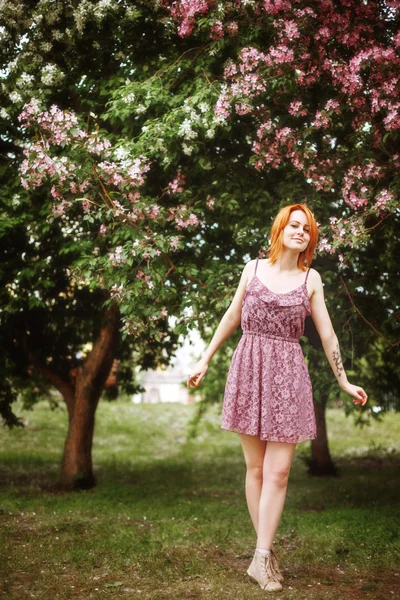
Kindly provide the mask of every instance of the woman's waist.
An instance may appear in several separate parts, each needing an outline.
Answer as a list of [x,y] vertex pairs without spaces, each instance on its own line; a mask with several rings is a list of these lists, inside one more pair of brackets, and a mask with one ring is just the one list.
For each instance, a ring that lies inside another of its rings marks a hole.
[[287,341],[295,343],[299,343],[299,337],[283,335],[274,332],[262,331],[255,330],[243,329],[243,335],[256,336],[264,337],[272,339]]

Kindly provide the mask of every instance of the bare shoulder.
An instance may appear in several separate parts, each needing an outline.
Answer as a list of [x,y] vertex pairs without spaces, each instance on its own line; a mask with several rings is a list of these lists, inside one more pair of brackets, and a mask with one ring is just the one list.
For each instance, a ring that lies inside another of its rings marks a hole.
[[322,279],[320,274],[316,269],[312,268],[310,268],[309,272],[308,281],[310,285],[311,291],[311,295],[315,294],[314,293],[314,292],[323,290],[323,284]]
[[256,263],[256,259],[253,259],[246,263],[243,268],[242,273],[242,277],[241,277],[245,282],[249,280],[254,272]]
[[251,272],[253,272],[255,269],[256,264],[257,260],[257,259],[253,259],[246,263],[245,267],[246,271]]
[[322,279],[319,272],[315,269],[314,268],[310,268],[309,271],[309,280],[312,282],[317,282],[322,283]]

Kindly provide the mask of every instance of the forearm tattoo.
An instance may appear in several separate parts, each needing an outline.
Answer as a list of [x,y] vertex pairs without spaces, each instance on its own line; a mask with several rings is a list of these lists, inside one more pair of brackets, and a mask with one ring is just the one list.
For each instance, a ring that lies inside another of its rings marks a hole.
[[336,348],[333,352],[333,358],[337,371],[339,378],[344,370],[340,353],[339,345],[338,343]]

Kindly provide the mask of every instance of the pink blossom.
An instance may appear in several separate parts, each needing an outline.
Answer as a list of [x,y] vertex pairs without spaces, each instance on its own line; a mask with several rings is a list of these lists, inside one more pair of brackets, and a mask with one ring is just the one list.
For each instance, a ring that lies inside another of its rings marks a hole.
[[241,50],[239,56],[241,63],[240,68],[241,74],[251,71],[257,67],[265,61],[266,55],[253,47],[246,47]]
[[266,57],[265,62],[267,66],[273,66],[277,64],[292,63],[294,59],[294,54],[293,50],[289,48],[286,45],[282,44],[275,47],[270,47],[269,52]]
[[263,1],[265,11],[271,14],[278,14],[279,12],[283,12],[291,9],[291,2],[288,0],[264,0],[264,3]]
[[297,25],[294,20],[289,20],[284,22],[284,31],[289,40],[296,39],[300,37],[300,33],[298,29]]
[[345,261],[343,254],[338,254],[338,258],[341,266],[343,269],[350,267],[349,266]]
[[60,203],[52,205],[52,210],[53,214],[57,217],[60,217],[64,215],[66,210],[70,209],[71,203],[63,199],[62,198]]
[[209,5],[207,1],[203,0],[181,0],[171,3],[163,1],[162,4],[171,4],[170,7],[171,14],[180,24],[178,28],[178,34],[182,37],[188,37],[192,32],[196,22],[194,17],[198,15],[207,13],[209,9]]
[[213,199],[210,195],[207,195],[206,199],[206,203],[207,207],[211,210],[214,210],[214,206],[216,201],[214,197]]
[[185,184],[185,177],[179,170],[176,177],[176,178],[168,184],[168,188],[167,193],[171,194],[171,193],[175,194],[180,193],[182,193],[184,188],[183,187]]
[[319,128],[325,129],[329,127],[330,123],[327,115],[326,114],[321,112],[322,111],[317,111],[315,115],[314,126],[314,127]]
[[56,198],[61,196],[60,192],[57,190],[56,189],[54,185],[53,185],[51,189],[51,194],[53,198]]
[[191,226],[196,227],[200,224],[200,220],[198,218],[194,213],[190,213],[188,217],[186,218],[178,217],[178,215],[175,219],[177,229],[186,229],[186,228]]
[[222,39],[224,36],[224,32],[223,25],[221,21],[217,20],[212,27],[210,35],[213,39],[218,40]]
[[238,23],[234,21],[230,21],[232,22],[227,23],[226,28],[229,34],[233,36],[237,35],[239,27],[238,28]]
[[78,187],[79,187],[79,191],[82,193],[89,187],[89,183],[88,180],[84,180]]
[[305,115],[307,114],[307,110],[301,108],[303,104],[302,101],[292,101],[289,106],[289,108],[288,112],[292,115],[294,116]]
[[330,39],[332,37],[332,33],[330,29],[326,26],[323,26],[316,32],[315,37],[316,40],[326,41]]
[[223,121],[227,119],[230,115],[230,102],[228,93],[226,88],[223,87],[218,99],[214,110],[215,114],[219,121]]
[[236,113],[240,115],[244,115],[248,114],[252,112],[252,108],[246,104],[244,103],[240,103],[242,104],[235,104],[235,109]]
[[389,191],[387,189],[383,189],[376,197],[376,201],[374,205],[373,204],[373,209],[376,213],[380,214],[385,212],[387,209],[387,203],[392,201],[393,199],[393,194]]
[[174,251],[178,249],[179,245],[179,238],[176,236],[172,236],[169,241],[171,249],[174,250]]
[[155,219],[157,218],[159,214],[161,209],[159,208],[161,207],[156,204],[154,204],[150,209],[148,213],[148,217],[151,219]]
[[224,78],[227,79],[231,77],[234,77],[237,73],[237,67],[234,62],[231,62],[227,63],[224,69]]
[[131,193],[131,191],[128,195],[128,199],[129,197],[130,202],[135,203],[140,199],[141,195],[139,191],[134,192],[136,193]]
[[331,99],[327,101],[327,102],[324,110],[329,111],[331,110],[338,113],[340,112],[340,104],[338,101]]

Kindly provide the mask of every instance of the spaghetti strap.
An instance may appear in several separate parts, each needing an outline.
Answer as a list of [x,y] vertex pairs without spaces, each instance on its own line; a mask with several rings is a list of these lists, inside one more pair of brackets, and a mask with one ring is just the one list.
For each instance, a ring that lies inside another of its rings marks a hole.
[[256,265],[254,273],[255,276],[256,274],[258,264],[258,260],[259,260],[257,257],[256,261]]
[[305,280],[304,284],[305,283],[306,284],[307,283],[307,279],[310,271],[310,268],[308,268],[307,273]]

